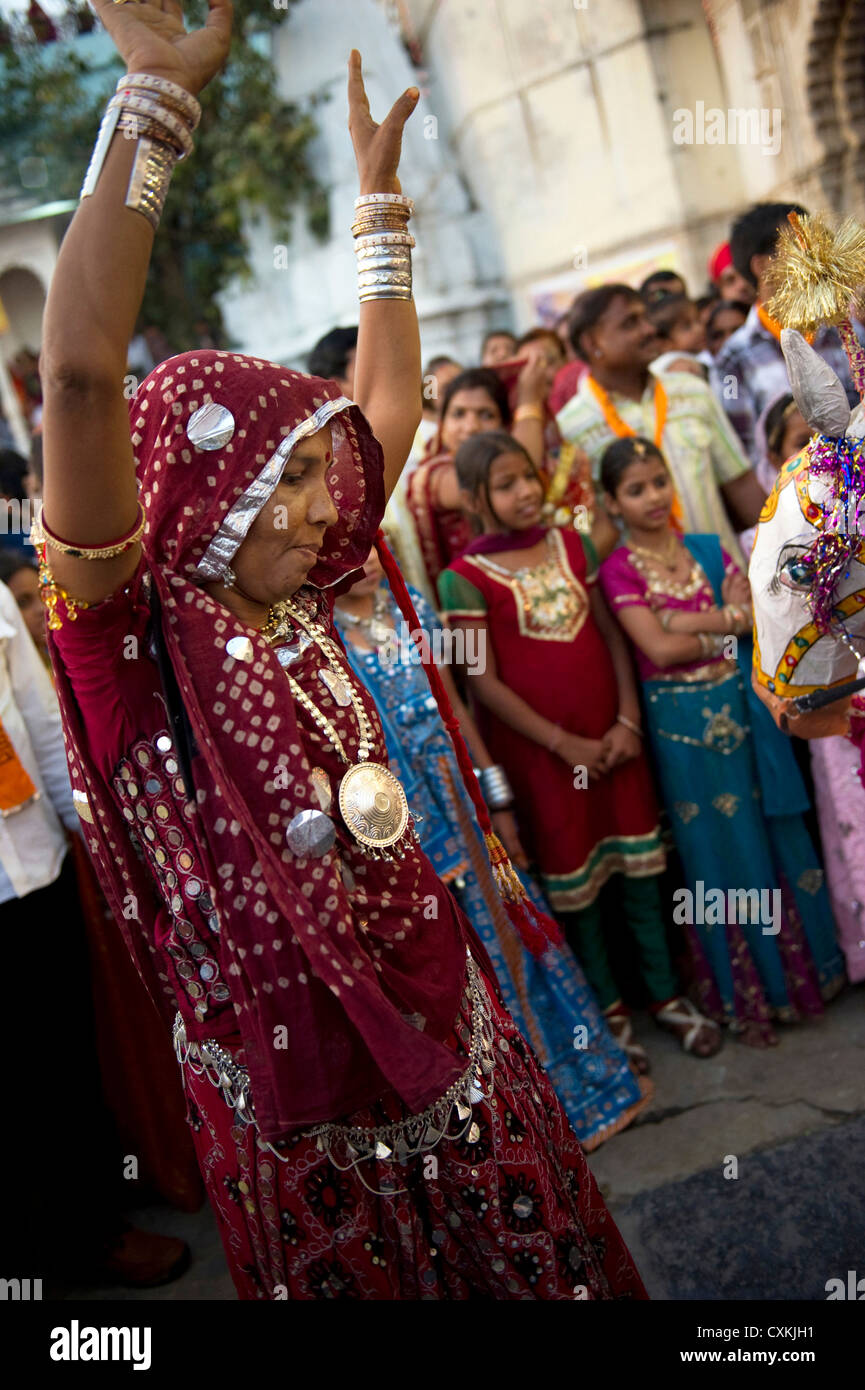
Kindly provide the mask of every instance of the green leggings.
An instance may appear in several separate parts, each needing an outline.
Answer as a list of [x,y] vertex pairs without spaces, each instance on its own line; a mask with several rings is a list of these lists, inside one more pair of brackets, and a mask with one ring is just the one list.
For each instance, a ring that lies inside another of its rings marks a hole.
[[[653,1003],[664,1003],[677,995],[679,990],[667,944],[657,877],[636,878],[621,876],[624,921],[636,939],[643,976]],[[600,894],[590,906],[578,912],[561,914],[561,919],[568,941],[581,963],[602,1010],[619,1001],[620,993],[611,970],[604,934]]]

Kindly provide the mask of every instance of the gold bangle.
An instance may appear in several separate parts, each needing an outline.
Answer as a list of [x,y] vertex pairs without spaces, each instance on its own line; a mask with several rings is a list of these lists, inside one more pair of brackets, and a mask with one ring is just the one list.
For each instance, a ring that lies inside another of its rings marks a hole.
[[546,414],[542,406],[538,404],[528,403],[516,406],[513,416],[513,422],[517,423],[521,421],[531,419],[536,420],[543,424],[546,423]]
[[627,729],[638,737],[642,739],[643,732],[639,725],[629,719],[621,714],[617,714],[617,721]]
[[364,230],[372,231],[387,230],[402,230],[406,228],[409,219],[403,216],[388,214],[381,216],[369,216],[357,217],[352,224],[352,231],[356,236]]
[[45,544],[60,552],[81,559],[108,559],[116,557],[131,548],[142,537],[146,520],[144,509],[139,500],[138,504],[139,516],[137,523],[127,534],[116,541],[94,546],[83,546],[70,543],[55,535],[48,527],[42,513],[31,529],[31,539],[34,544]]

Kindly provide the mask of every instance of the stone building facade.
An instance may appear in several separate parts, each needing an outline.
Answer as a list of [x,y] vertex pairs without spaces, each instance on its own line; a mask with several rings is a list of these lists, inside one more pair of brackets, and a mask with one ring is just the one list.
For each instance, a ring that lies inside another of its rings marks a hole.
[[[350,231],[356,174],[346,124],[346,58],[352,45],[362,50],[372,108],[379,115],[411,83],[421,87],[422,101],[407,130],[403,160],[406,187],[416,201],[416,289],[425,353],[449,350],[465,361],[475,360],[483,330],[499,323],[522,329],[541,316],[552,317],[586,283],[615,276],[634,282],[656,265],[682,270],[694,294],[704,289],[706,255],[727,232],[732,216],[756,199],[784,197],[865,217],[865,0],[304,0],[274,37],[274,56],[284,89],[295,100],[318,99],[318,168],[331,197],[332,234],[324,244],[312,239],[299,216],[291,244],[283,249],[263,220],[252,225],[253,277],[224,297],[226,323],[235,344],[301,366],[313,341],[331,326],[357,320],[354,268]],[[0,224],[0,295],[6,286],[11,330],[0,338],[0,361],[32,336],[33,309],[48,283],[62,219]]]

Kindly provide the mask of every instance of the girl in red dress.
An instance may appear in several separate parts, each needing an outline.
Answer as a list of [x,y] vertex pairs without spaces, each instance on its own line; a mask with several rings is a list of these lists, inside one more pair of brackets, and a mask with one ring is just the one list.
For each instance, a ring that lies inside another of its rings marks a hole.
[[531,460],[518,442],[503,432],[488,432],[466,442],[457,453],[456,466],[466,506],[480,523],[483,534],[439,578],[442,605],[452,621],[477,630],[478,651],[486,651],[486,662],[471,681],[483,734],[494,760],[504,765],[515,793],[522,841],[539,866],[546,894],[566,930],[613,1029],[638,1067],[647,1070],[646,1053],[632,1041],[628,1016],[609,966],[599,894],[609,879],[620,874],[625,918],[635,936],[654,1017],[680,1035],[686,1049],[704,1057],[718,1050],[720,1033],[679,994],[666,942],[656,878],[665,864],[650,773],[641,745],[640,707],[626,644],[595,585],[598,564],[590,540],[574,531],[539,526],[544,488]]

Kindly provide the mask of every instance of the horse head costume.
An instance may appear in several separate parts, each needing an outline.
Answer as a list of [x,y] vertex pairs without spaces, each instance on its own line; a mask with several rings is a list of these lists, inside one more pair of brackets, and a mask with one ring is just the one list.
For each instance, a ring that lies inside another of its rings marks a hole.
[[769,697],[798,701],[798,708],[815,707],[849,695],[846,685],[856,676],[861,655],[865,654],[865,407],[861,402],[851,411],[844,385],[829,365],[810,347],[806,338],[820,323],[838,326],[860,398],[865,396],[865,356],[848,315],[865,281],[865,230],[848,220],[834,233],[821,218],[799,219],[793,214],[789,232],[785,229],[772,271],[776,292],[768,308],[785,325],[780,338],[795,401],[812,433],[809,443],[782,467],[760,516],[749,571],[754,607],[754,680]]

